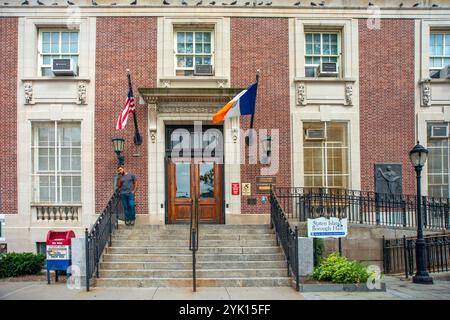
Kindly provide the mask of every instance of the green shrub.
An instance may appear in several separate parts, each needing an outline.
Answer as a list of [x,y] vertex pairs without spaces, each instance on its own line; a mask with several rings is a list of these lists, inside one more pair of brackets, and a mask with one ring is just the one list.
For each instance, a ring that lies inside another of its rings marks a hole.
[[360,263],[356,261],[348,261],[346,257],[341,256],[337,253],[331,253],[327,258],[323,260],[319,266],[315,268],[313,274],[313,278],[317,280],[327,281],[331,281],[334,283],[365,283],[370,275],[366,268]]
[[5,253],[0,255],[0,278],[11,277],[15,277],[23,275],[29,275],[38,274],[42,270],[45,258],[45,255],[41,254],[25,253]]

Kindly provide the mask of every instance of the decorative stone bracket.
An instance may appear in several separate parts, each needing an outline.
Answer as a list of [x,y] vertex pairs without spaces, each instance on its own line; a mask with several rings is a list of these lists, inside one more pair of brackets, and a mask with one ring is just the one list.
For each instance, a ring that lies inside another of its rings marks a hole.
[[354,105],[353,104],[353,84],[351,83],[346,83],[345,86],[345,105],[350,106]]
[[431,103],[432,97],[430,80],[428,79],[422,82],[422,106],[425,107],[431,107]]
[[306,105],[306,87],[304,82],[299,82],[297,88],[297,104],[302,106]]
[[86,104],[87,102],[87,88],[86,83],[85,81],[82,81],[78,82],[78,104]]
[[28,81],[24,82],[24,90],[25,100],[25,104],[33,104],[33,85],[31,81]]
[[157,100],[156,98],[149,101],[148,107],[149,115],[149,130],[150,140],[152,143],[156,143],[157,131],[157,115],[158,111]]

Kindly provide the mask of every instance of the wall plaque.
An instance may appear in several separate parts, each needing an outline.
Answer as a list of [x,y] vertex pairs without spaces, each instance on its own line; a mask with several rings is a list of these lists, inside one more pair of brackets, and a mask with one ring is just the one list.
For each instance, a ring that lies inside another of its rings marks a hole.
[[266,194],[270,193],[271,187],[276,185],[276,177],[274,176],[257,176],[256,179],[256,192],[259,194]]
[[402,164],[375,164],[374,167],[375,191],[377,194],[377,205],[381,205],[383,201],[390,201],[402,198],[397,196],[402,194]]
[[241,187],[242,192],[242,196],[251,196],[251,183],[242,183],[242,189]]

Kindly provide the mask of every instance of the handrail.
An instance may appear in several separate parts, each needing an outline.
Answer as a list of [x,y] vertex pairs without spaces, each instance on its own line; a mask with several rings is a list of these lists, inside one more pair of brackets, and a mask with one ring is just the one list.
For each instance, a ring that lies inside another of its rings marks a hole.
[[189,246],[189,250],[192,251],[192,266],[193,274],[192,272],[193,282],[193,291],[196,292],[196,251],[198,251],[198,237],[199,233],[198,226],[198,200],[195,196],[191,203],[190,226]]
[[[280,205],[287,217],[301,221],[307,221],[308,218],[327,217],[347,218],[349,223],[372,225],[382,225],[391,227],[412,228],[417,228],[417,199],[415,195],[377,193],[369,191],[363,191],[333,188],[282,187],[274,187],[274,193],[278,199]],[[450,229],[450,199],[425,196],[422,196],[421,206],[424,217],[424,227],[428,229]]]
[[270,227],[275,229],[277,240],[277,244],[280,242],[287,260],[287,266],[288,276],[294,275],[296,284],[296,290],[299,291],[300,284],[299,283],[299,270],[298,233],[297,225],[293,231],[289,224],[288,219],[281,206],[272,188],[270,192],[270,199],[271,209],[270,213],[271,217],[270,222]]
[[120,196],[117,190],[112,196],[104,209],[90,229],[86,228],[85,231],[86,279],[86,290],[89,291],[90,287],[90,280],[95,272],[97,279],[99,276],[99,264],[100,258],[107,244],[111,246],[113,229],[118,229],[119,214],[123,213],[122,203],[120,200]]

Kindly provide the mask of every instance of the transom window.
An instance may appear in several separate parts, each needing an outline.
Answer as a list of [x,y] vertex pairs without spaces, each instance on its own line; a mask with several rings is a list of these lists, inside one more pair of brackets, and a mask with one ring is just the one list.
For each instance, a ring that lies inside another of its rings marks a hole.
[[304,135],[303,139],[304,145],[304,186],[307,187],[348,188],[349,180],[349,170],[348,159],[349,151],[347,129],[347,123],[331,122],[312,122],[310,123],[304,123]]
[[51,69],[51,64],[52,58],[72,58],[74,66],[78,66],[79,49],[79,32],[66,30],[62,31],[56,30],[40,30],[39,53],[39,61],[40,71],[42,76],[53,76]]
[[436,71],[441,69],[446,65],[450,64],[450,31],[445,32],[431,32],[430,37],[430,59],[429,63],[430,73],[430,77],[434,78],[440,76]]
[[337,32],[305,32],[305,77],[317,77],[317,69],[322,62],[336,62],[339,71],[340,43],[340,34]]
[[449,170],[450,166],[450,156],[449,152],[450,148],[450,141],[449,137],[436,138],[436,137],[431,138],[431,129],[433,125],[447,126],[447,133],[449,132],[448,123],[428,123],[428,143],[427,147],[429,151],[427,164],[428,176],[428,195],[434,197],[442,197],[446,198],[450,197],[450,190],[449,186],[450,176]]
[[194,76],[195,65],[213,65],[213,52],[214,54],[213,33],[210,31],[177,31],[175,34],[175,54],[176,76]]
[[66,204],[81,203],[81,130],[79,122],[34,122],[32,125],[32,164],[33,198],[35,203],[43,203]]

